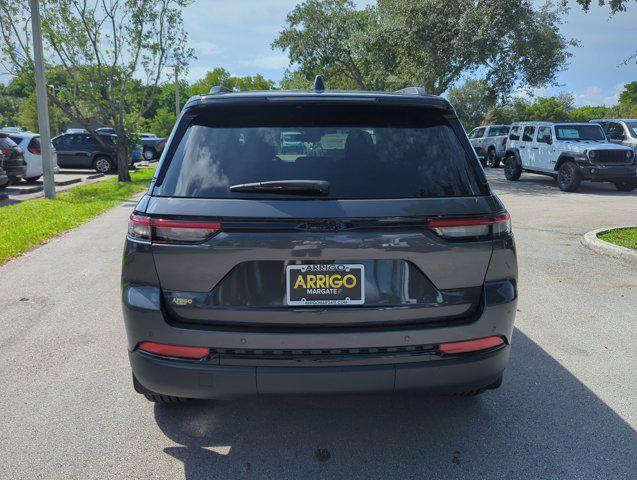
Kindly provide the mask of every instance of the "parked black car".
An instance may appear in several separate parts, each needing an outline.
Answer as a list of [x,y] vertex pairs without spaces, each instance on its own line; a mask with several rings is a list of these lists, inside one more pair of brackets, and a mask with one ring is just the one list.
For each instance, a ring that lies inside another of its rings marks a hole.
[[[139,133],[143,158],[148,161],[158,159],[161,155],[166,144],[167,139],[163,137],[158,137],[157,135],[150,133]],[[97,133],[102,134],[108,134],[115,135],[115,129],[108,127],[101,127],[96,130]]]
[[[174,404],[184,398],[215,398],[246,395],[297,394],[422,390],[473,395],[499,387],[510,353],[517,298],[517,268],[515,248],[508,212],[489,186],[483,170],[451,105],[443,98],[424,95],[422,89],[410,88],[395,93],[326,91],[318,78],[313,91],[231,92],[217,87],[208,95],[195,96],[186,104],[149,190],[131,214],[122,267],[122,297],[134,387],[151,401]],[[303,150],[291,155],[289,139],[304,145]]]
[[[4,185],[5,186],[10,185],[23,178],[26,176],[27,164],[24,158],[24,153],[22,149],[5,134],[0,134],[0,154],[2,158],[2,170],[4,170],[8,180]],[[2,185],[2,180],[0,174],[0,185]]]
[[106,144],[107,148],[102,145],[89,133],[62,134],[54,138],[52,142],[57,152],[57,159],[58,165],[62,168],[94,169],[99,173],[106,173],[116,170],[117,166],[117,158],[114,144],[116,137],[115,135],[100,133],[100,136]]
[[142,152],[144,159],[149,161],[151,160],[158,159],[163,151],[166,144],[167,139],[165,138],[159,137],[154,134],[146,133],[140,134],[142,146]]

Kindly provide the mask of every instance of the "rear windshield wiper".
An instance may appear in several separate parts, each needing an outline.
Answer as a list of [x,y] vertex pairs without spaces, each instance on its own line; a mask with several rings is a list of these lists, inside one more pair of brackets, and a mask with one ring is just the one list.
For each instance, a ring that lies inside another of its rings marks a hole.
[[230,192],[264,193],[287,194],[310,195],[327,195],[329,191],[329,182],[320,180],[278,180],[276,181],[270,181],[258,182],[234,185],[229,187]]

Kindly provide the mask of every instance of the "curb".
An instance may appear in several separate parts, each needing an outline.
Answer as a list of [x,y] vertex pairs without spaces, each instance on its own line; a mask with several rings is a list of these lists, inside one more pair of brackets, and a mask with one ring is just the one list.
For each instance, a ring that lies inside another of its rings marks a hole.
[[632,228],[634,227],[622,226],[617,227],[606,227],[587,232],[581,240],[582,245],[598,253],[618,259],[630,265],[637,267],[637,251],[610,243],[602,240],[597,237],[597,234],[611,230],[625,228]]
[[77,183],[79,183],[83,180],[80,178],[74,178],[76,179],[64,180],[56,181],[55,184],[57,186],[65,186]]

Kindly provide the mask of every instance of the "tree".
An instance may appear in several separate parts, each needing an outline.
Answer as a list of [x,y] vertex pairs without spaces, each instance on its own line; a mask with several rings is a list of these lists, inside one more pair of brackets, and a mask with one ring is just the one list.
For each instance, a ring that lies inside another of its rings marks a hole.
[[624,91],[620,92],[619,100],[620,104],[637,104],[637,80],[632,82],[624,85]]
[[[18,117],[20,125],[33,132],[39,132],[39,128],[37,106],[37,100],[35,92],[32,92],[27,98],[23,99],[20,105]],[[68,122],[68,118],[61,109],[53,105],[49,109],[49,116],[50,132],[53,135],[63,132]]]
[[228,71],[223,68],[218,67],[206,73],[203,77],[188,88],[189,95],[205,94],[209,93],[211,87],[216,86],[223,86],[233,90],[245,91],[248,90],[272,90],[275,86],[275,82],[271,80],[267,80],[263,76],[259,74],[252,76],[239,77],[231,75]]
[[21,100],[20,98],[10,94],[8,88],[1,84],[0,85],[0,126],[6,126],[8,125],[15,126],[20,124],[18,118]]
[[324,73],[330,85],[382,90],[400,88],[411,85],[422,85],[430,94],[441,94],[467,73],[480,72],[489,87],[492,96],[505,96],[516,87],[524,86],[535,87],[554,82],[557,74],[570,57],[568,47],[576,43],[559,33],[560,18],[564,10],[547,4],[536,9],[531,2],[520,0],[494,0],[483,2],[471,0],[379,0],[374,4],[359,11],[350,0],[306,0],[288,13],[286,25],[272,46],[288,52],[291,61],[308,81],[317,73]]
[[448,100],[453,105],[460,120],[466,130],[469,131],[478,125],[482,124],[489,109],[494,107],[494,101],[489,97],[488,86],[484,81],[478,80],[468,80],[463,85],[456,87],[450,87],[448,95]]
[[[598,5],[603,6],[608,4],[609,8],[611,14],[613,14],[626,11],[630,0],[609,0],[607,3],[606,0],[597,0]],[[576,0],[578,4],[580,4],[584,10],[584,11],[588,11],[592,2],[589,0]],[[561,2],[565,5],[568,1],[564,0]]]
[[[183,28],[181,10],[190,0],[47,0],[42,3],[42,28],[45,53],[50,68],[64,72],[68,82],[57,90],[49,91],[49,102],[92,133],[99,142],[104,142],[91,128],[94,121],[112,126],[117,134],[116,148],[119,181],[129,181],[128,160],[134,147],[136,126],[130,122],[130,118],[138,118],[153,105],[168,64],[174,62],[184,66],[193,53],[185,47],[187,35]],[[33,83],[33,64],[27,2],[0,2],[0,36],[5,69],[14,76],[26,75]]]
[[583,122],[587,122],[593,119],[613,117],[617,116],[617,107],[595,106],[591,106],[587,105],[587,106],[578,107],[570,111],[569,118],[570,121]]
[[573,108],[574,99],[572,95],[564,93],[557,94],[559,95],[548,97],[539,97],[532,103],[528,104],[526,111],[526,116],[525,120],[536,121],[566,121],[570,119],[570,114]]
[[174,107],[169,109],[162,107],[157,110],[156,114],[148,124],[148,130],[162,137],[167,137],[171,132],[176,120],[175,110]]
[[624,90],[619,97],[619,104],[617,107],[618,116],[629,118],[637,118],[637,81],[630,82],[624,86]]

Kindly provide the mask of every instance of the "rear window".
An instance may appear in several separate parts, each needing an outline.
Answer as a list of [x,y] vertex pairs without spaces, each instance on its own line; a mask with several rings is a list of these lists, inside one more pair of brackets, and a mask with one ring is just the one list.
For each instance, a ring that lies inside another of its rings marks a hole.
[[41,150],[40,137],[33,137],[30,141],[28,147],[29,150]]
[[421,108],[397,107],[371,105],[270,105],[255,107],[211,108],[194,118],[181,139],[171,159],[162,182],[154,188],[153,194],[160,196],[212,198],[282,198],[290,195],[237,192],[231,192],[228,187],[246,183],[285,180],[320,180],[329,182],[328,198],[399,198],[468,196],[488,194],[488,190],[451,126],[438,111]]
[[16,146],[17,145],[11,138],[7,137],[0,136],[0,148],[11,148]]

